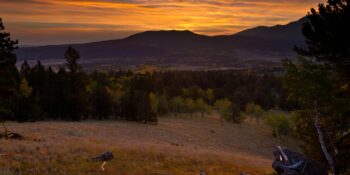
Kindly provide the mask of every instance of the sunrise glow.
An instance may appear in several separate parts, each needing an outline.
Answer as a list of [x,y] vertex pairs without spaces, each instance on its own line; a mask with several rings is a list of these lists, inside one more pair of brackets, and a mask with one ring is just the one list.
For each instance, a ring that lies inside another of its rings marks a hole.
[[215,35],[232,34],[248,28],[263,25],[269,26],[277,24],[284,24],[298,19],[306,15],[306,12],[311,8],[324,1],[318,0],[295,0],[291,1],[283,0],[185,0],[12,0],[0,0],[0,17],[2,17],[7,30],[11,31],[12,35],[22,42],[19,44],[29,45],[52,44],[95,41],[107,39],[120,38],[135,33],[148,30],[190,30],[197,33],[209,35]]

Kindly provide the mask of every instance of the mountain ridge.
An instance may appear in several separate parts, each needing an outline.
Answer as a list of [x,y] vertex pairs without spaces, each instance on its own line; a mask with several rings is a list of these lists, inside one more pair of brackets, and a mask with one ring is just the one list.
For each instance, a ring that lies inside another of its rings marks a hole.
[[[305,18],[283,25],[277,25],[269,27],[264,26],[260,26],[242,31],[232,35],[209,36],[198,34],[188,30],[180,31],[176,30],[147,31],[139,33],[120,39],[93,42],[87,43],[73,44],[53,45],[30,47],[20,47],[17,53],[19,60],[39,60],[62,59],[66,48],[70,45],[80,51],[82,59],[93,65],[95,59],[96,64],[111,64],[119,66],[131,66],[148,64],[165,65],[185,65],[196,66],[209,65],[221,67],[224,66],[238,66],[243,61],[252,60],[278,62],[282,58],[293,55],[293,51],[294,45],[303,45],[304,40],[301,31],[301,25],[305,22]],[[108,63],[102,61],[108,59]]]

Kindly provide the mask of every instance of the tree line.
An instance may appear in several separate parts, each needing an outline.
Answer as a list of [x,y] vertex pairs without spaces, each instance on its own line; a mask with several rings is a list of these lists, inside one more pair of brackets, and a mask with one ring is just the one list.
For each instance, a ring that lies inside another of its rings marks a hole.
[[13,105],[12,114],[8,119],[16,120],[21,122],[42,120],[46,119],[71,120],[76,121],[88,119],[111,119],[150,122],[156,122],[159,115],[165,115],[170,113],[174,115],[185,114],[204,116],[213,110],[217,111],[224,119],[239,123],[241,115],[240,111],[244,111],[248,103],[254,103],[266,110],[274,108],[288,108],[280,80],[276,77],[268,74],[263,75],[245,71],[171,71],[136,74],[131,71],[119,71],[101,72],[97,71],[90,73],[84,72],[78,64],[79,52],[69,46],[65,55],[67,63],[56,71],[49,67],[45,68],[40,62],[31,67],[26,61],[22,64],[19,70],[19,86],[16,98],[12,101]]

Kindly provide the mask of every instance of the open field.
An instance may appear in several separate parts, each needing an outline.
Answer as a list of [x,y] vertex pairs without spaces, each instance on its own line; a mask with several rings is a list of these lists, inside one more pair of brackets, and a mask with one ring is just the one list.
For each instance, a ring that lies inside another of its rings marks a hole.
[[[138,175],[145,174],[198,174],[202,169],[208,174],[239,174],[244,171],[253,174],[269,174],[273,172],[271,167],[273,146],[278,145],[283,145],[294,149],[298,149],[291,141],[283,143],[272,137],[268,128],[262,124],[257,124],[253,122],[245,122],[241,128],[237,125],[229,123],[220,124],[220,120],[214,117],[205,118],[173,117],[159,118],[159,125],[146,125],[138,123],[115,121],[57,122],[17,123],[6,123],[7,127],[24,135],[26,139],[21,141],[15,140],[0,140],[0,174],[13,174],[18,171],[24,174],[130,174]],[[101,172],[99,163],[93,162],[89,160],[107,150],[113,151],[115,158],[106,164],[106,172]]]

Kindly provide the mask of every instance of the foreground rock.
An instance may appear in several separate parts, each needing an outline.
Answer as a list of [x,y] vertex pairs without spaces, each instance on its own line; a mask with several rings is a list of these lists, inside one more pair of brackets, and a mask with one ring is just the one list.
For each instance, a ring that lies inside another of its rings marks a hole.
[[278,148],[274,153],[275,159],[272,165],[272,166],[278,174],[279,175],[328,175],[327,169],[320,163],[305,156],[287,149],[282,149],[282,148],[278,146],[277,148]]

